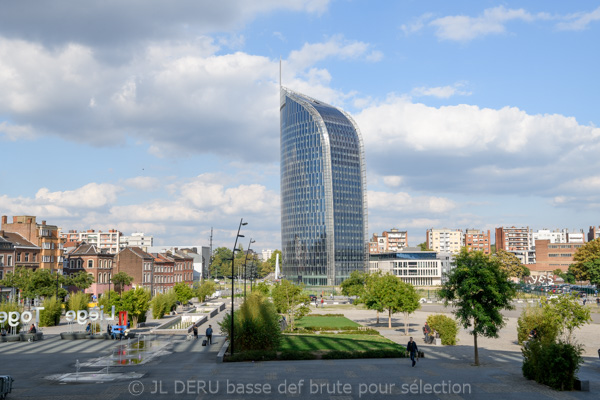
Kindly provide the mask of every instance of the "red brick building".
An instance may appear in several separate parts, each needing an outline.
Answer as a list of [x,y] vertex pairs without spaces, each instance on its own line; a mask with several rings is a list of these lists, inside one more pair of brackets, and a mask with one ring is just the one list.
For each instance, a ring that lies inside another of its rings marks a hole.
[[536,263],[528,266],[532,271],[543,272],[547,271],[550,272],[560,268],[563,272],[567,271],[569,267],[573,262],[574,255],[578,248],[584,246],[584,244],[578,243],[553,243],[549,240],[535,240],[536,258]]
[[39,267],[45,269],[49,269],[53,271],[58,271],[62,266],[62,246],[58,227],[54,225],[47,225],[45,220],[40,224],[36,223],[36,216],[14,216],[11,224],[6,216],[2,216],[2,224],[1,229],[7,232],[18,233],[29,242],[39,247],[40,251]]
[[154,257],[138,247],[127,247],[122,250],[115,256],[116,268],[113,275],[120,272],[124,272],[133,278],[132,286],[145,288],[154,294],[153,285],[154,261]]
[[464,246],[470,251],[481,251],[485,254],[491,254],[491,243],[490,230],[487,230],[487,234],[483,231],[478,230],[474,229],[466,229],[464,236]]
[[82,271],[93,277],[94,281],[90,287],[84,291],[93,295],[99,297],[104,293],[108,292],[110,286],[110,282],[114,265],[114,255],[109,254],[107,250],[97,248],[97,245],[83,243],[66,255],[66,261],[63,275],[72,276]]

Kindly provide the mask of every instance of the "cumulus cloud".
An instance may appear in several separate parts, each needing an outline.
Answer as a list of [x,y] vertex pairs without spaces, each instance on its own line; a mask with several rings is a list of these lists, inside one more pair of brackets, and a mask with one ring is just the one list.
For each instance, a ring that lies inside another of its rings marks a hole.
[[398,176],[392,175],[394,176],[384,176],[383,179],[385,185],[391,187],[397,187],[401,185],[404,180],[402,176]]
[[[372,173],[382,176],[403,175],[402,185],[413,189],[457,192],[464,191],[471,193],[497,193],[507,190],[552,195],[561,195],[559,186],[551,182],[570,181],[572,176],[594,177],[599,166],[596,154],[600,149],[600,127],[579,124],[574,118],[555,114],[531,115],[515,107],[504,107],[498,110],[463,104],[452,106],[433,107],[411,102],[407,98],[391,97],[384,101],[365,108],[354,117],[363,132],[369,167]],[[581,185],[591,190],[595,180],[591,178],[590,185]]]
[[110,184],[103,184],[91,183],[77,189],[70,191],[61,191],[51,192],[46,188],[39,189],[35,196],[36,201],[45,202],[55,205],[64,207],[81,208],[99,208],[115,202],[118,194],[123,189],[118,186]]

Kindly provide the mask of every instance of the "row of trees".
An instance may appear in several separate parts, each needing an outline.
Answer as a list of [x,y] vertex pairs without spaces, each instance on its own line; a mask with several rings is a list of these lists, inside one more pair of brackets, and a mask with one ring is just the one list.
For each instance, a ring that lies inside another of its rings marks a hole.
[[[246,274],[249,279],[251,276],[258,277],[263,277],[275,271],[276,258],[278,253],[281,261],[281,251],[276,250],[269,259],[263,262],[257,258],[256,254],[252,253],[248,254],[248,257],[246,261],[246,252],[237,250],[234,262],[234,275],[243,275],[244,264],[246,267]],[[220,247],[214,250],[210,273],[212,277],[231,276],[232,274],[231,268],[232,250],[225,247]],[[240,246],[242,250],[244,249]]]
[[[14,272],[8,272],[0,282],[2,286],[14,288],[19,290],[22,298],[28,298],[49,297],[58,294],[59,299],[64,297],[69,293],[64,287],[71,287],[76,290],[73,291],[84,290],[90,287],[94,282],[93,276],[81,271],[71,276],[67,276],[54,273],[47,269],[39,269],[33,270],[23,267],[16,267]],[[120,293],[124,287],[130,285],[133,281],[132,277],[123,272],[119,272],[112,277],[111,281],[115,286],[115,290]]]

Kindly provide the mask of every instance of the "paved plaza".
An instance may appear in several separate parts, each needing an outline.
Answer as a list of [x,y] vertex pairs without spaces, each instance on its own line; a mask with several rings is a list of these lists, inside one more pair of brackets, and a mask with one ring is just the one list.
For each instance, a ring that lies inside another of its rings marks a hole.
[[[115,350],[124,343],[107,340],[63,341],[58,334],[65,326],[45,328],[45,340],[37,342],[0,343],[0,374],[11,374],[15,379],[14,388],[8,399],[132,399],[136,398],[227,399],[292,398],[297,399],[386,399],[402,397],[433,399],[596,399],[600,391],[600,362],[596,351],[600,347],[598,325],[590,325],[577,332],[578,338],[589,338],[585,360],[579,376],[590,381],[590,392],[557,392],[522,377],[520,349],[516,342],[516,318],[510,318],[499,339],[479,339],[481,366],[473,367],[472,337],[461,330],[458,346],[424,346],[420,331],[427,314],[439,311],[435,306],[425,306],[411,317],[411,333],[426,355],[413,369],[407,359],[330,360],[216,363],[217,354],[225,339],[216,334],[213,346],[202,347],[201,340],[186,340],[185,336],[169,336],[165,343],[167,353],[144,363],[119,366]],[[402,344],[406,343],[401,315],[394,316],[392,329],[387,329],[387,319],[381,315],[380,324],[376,324],[376,312],[331,306],[312,311],[320,313],[344,313],[351,319],[380,330],[383,335]],[[100,366],[112,354],[112,360],[108,373],[128,374],[137,373],[141,378],[109,381],[102,378],[107,372],[103,367],[84,367],[91,361],[98,361]],[[67,383],[47,379],[50,375],[75,373],[78,365],[81,376],[87,376],[85,382]],[[217,323],[228,309],[208,321],[218,330]],[[204,333],[205,324],[199,331]]]

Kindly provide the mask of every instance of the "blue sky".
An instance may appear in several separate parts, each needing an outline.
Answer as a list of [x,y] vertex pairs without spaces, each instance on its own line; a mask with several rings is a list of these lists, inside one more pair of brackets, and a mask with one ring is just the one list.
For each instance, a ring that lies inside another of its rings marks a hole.
[[410,244],[424,242],[426,228],[491,229],[505,225],[528,226],[534,229],[586,229],[600,223],[600,117],[600,91],[598,41],[600,37],[600,3],[583,1],[371,1],[329,0],[184,1],[132,0],[127,2],[62,0],[49,3],[32,1],[2,2],[0,17],[0,175],[0,212],[4,215],[33,215],[66,229],[118,229],[127,234],[139,231],[155,236],[157,245],[208,244],[210,229],[214,226],[214,245],[231,247],[240,217],[249,223],[243,232],[256,240],[255,249],[280,248],[279,169],[279,58],[283,66],[283,85],[349,111],[363,133],[367,162],[370,234],[393,228],[409,231]]

